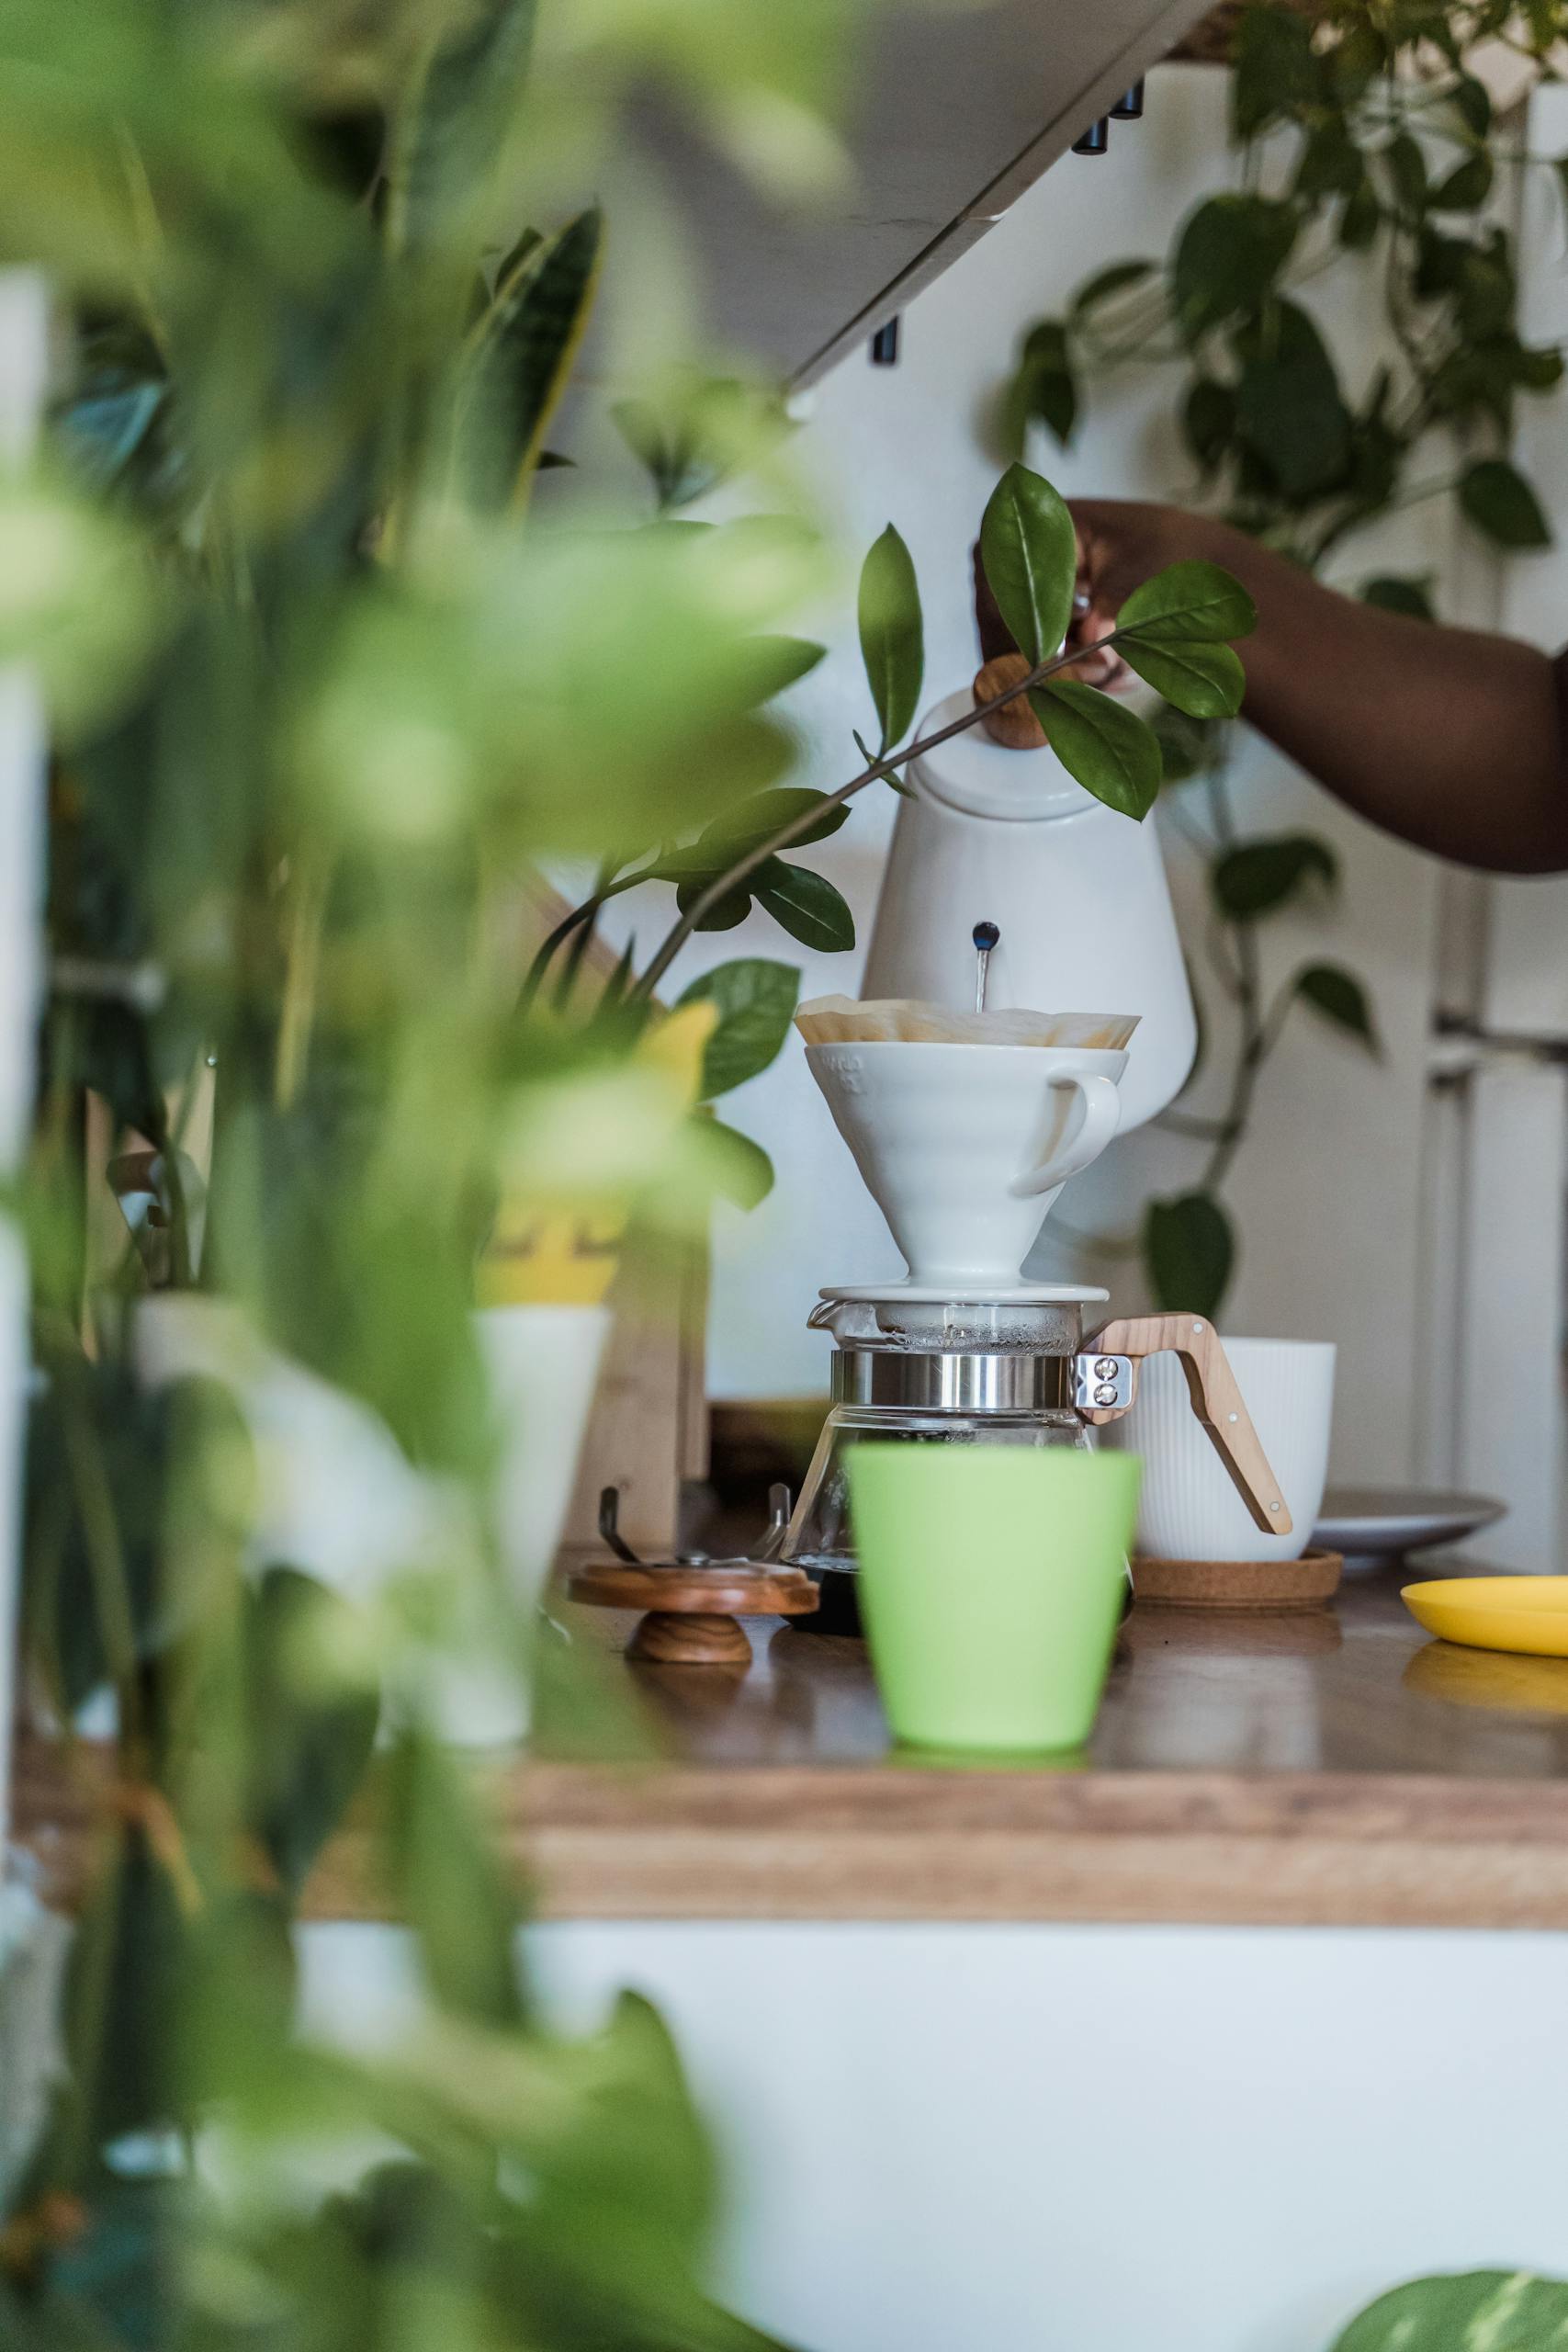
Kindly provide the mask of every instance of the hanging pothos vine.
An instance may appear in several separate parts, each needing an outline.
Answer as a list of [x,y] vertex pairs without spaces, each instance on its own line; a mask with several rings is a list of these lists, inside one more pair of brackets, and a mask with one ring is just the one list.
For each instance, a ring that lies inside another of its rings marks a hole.
[[[1555,172],[1568,200],[1568,156],[1536,157],[1495,119],[1490,94],[1467,62],[1479,41],[1501,42],[1549,78],[1551,51],[1568,33],[1564,0],[1325,0],[1309,15],[1290,5],[1254,5],[1240,17],[1232,55],[1231,126],[1242,151],[1242,185],[1205,199],[1181,221],[1166,258],[1118,261],[1081,285],[1063,315],[1042,320],[1026,333],[1006,408],[1019,447],[1034,420],[1067,444],[1090,390],[1125,368],[1165,368],[1196,481],[1182,501],[1216,514],[1317,571],[1337,560],[1338,580],[1371,604],[1433,619],[1430,579],[1361,572],[1340,561],[1355,534],[1398,508],[1450,498],[1486,544],[1503,553],[1544,547],[1551,536],[1538,494],[1507,454],[1517,397],[1550,392],[1562,377],[1562,354],[1520,338],[1513,239],[1491,203],[1504,167],[1530,164]],[[1232,726],[1172,715],[1163,728],[1168,783],[1194,782],[1205,814],[1182,794],[1171,814],[1207,860],[1213,910],[1205,958],[1237,1022],[1235,1056],[1224,1109],[1213,1120],[1176,1107],[1163,1122],[1206,1155],[1190,1189],[1147,1204],[1140,1241],[1153,1294],[1164,1305],[1219,1309],[1235,1263],[1235,1236],[1220,1194],[1250,1121],[1257,1082],[1297,998],[1374,1052],[1374,1013],[1356,976],[1332,964],[1311,964],[1270,1000],[1263,987],[1258,927],[1284,909],[1333,896],[1339,876],[1334,848],[1308,831],[1239,838],[1226,785]],[[1385,345],[1364,386],[1353,392],[1321,324],[1296,296],[1332,269],[1372,272],[1382,293]]]

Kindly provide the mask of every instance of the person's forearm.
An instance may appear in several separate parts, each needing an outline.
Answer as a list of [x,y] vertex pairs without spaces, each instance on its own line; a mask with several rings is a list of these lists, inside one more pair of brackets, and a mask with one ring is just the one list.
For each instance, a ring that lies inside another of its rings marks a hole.
[[1506,872],[1539,872],[1568,867],[1568,769],[1553,663],[1541,652],[1508,639],[1433,625],[1371,608],[1323,587],[1297,566],[1224,526],[1209,526],[1202,551],[1240,577],[1258,605],[1258,630],[1240,647],[1247,678],[1245,716],[1357,812],[1416,844],[1460,862]]

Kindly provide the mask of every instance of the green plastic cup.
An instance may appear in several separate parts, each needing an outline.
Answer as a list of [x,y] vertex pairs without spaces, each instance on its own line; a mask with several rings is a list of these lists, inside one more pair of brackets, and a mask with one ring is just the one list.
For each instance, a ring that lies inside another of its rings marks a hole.
[[1013,1446],[867,1442],[849,1448],[846,1462],[859,1569],[859,1602],[879,1690],[894,1734],[901,1743],[970,1751],[1051,1752],[1078,1747],[1092,1729],[1123,1605],[1125,1560],[1136,1517],[1141,1463],[1131,1454]]

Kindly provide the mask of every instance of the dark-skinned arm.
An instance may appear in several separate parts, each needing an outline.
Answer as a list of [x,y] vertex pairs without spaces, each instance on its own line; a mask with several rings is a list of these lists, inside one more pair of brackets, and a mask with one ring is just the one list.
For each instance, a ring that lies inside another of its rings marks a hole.
[[[1258,631],[1240,647],[1248,679],[1244,713],[1250,722],[1356,812],[1418,847],[1476,867],[1519,874],[1568,870],[1568,664],[1507,638],[1430,624],[1373,608],[1322,586],[1302,569],[1224,525],[1161,506],[1113,501],[1073,501],[1090,609],[1076,630],[1087,647],[1109,630],[1121,602],[1140,582],[1170,562],[1197,557],[1221,563],[1245,584],[1258,608]],[[1091,683],[1114,683],[1114,656],[1089,654],[1083,673]]]

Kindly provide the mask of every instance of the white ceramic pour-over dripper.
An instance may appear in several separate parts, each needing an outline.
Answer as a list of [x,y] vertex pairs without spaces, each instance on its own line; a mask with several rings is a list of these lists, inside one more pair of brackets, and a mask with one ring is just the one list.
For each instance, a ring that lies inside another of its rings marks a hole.
[[1117,1132],[1120,1112],[1117,1084],[1128,1063],[1124,1051],[891,1041],[812,1046],[806,1058],[865,1183],[877,1202],[915,1284],[1007,1288],[1020,1283],[1020,1269],[1061,1186],[1097,1159]]

